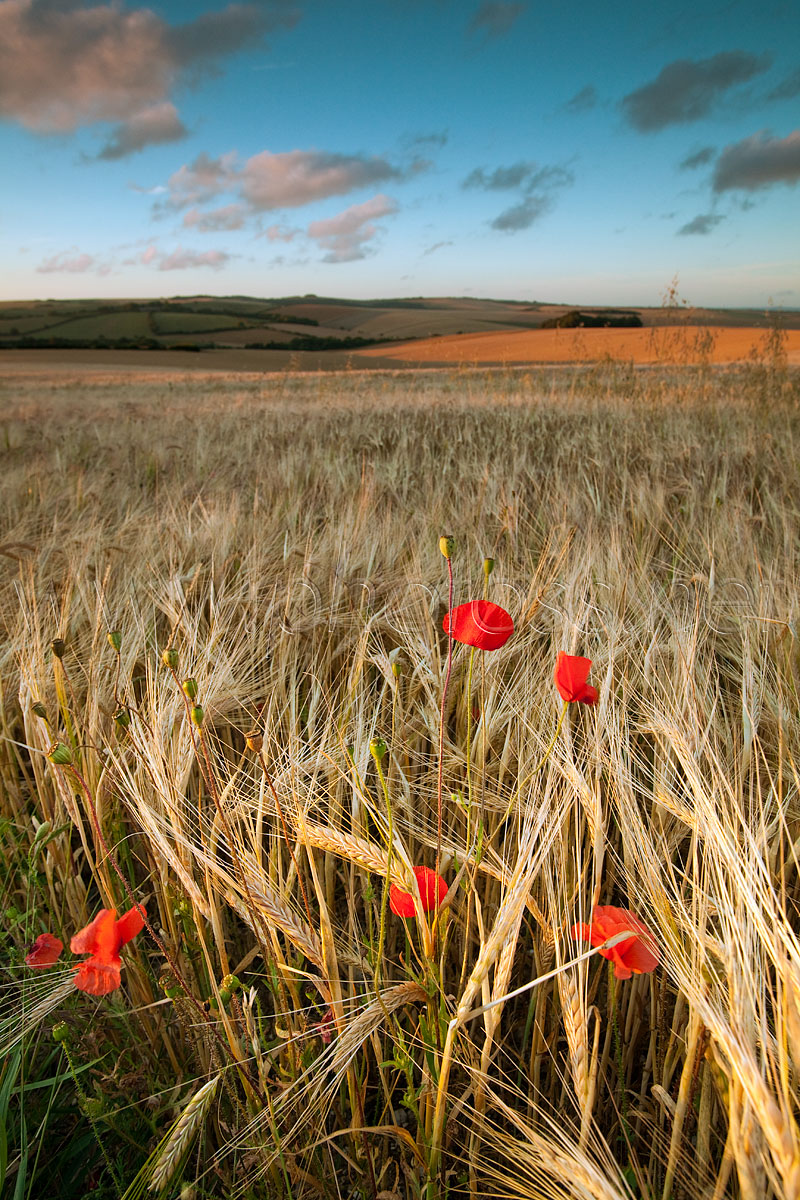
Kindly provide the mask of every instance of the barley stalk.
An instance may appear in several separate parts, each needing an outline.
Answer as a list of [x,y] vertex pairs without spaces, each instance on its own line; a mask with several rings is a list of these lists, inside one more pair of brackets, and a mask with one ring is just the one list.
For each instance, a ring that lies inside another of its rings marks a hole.
[[184,1156],[203,1123],[214,1098],[222,1074],[218,1074],[202,1086],[190,1099],[162,1145],[149,1186],[150,1192],[160,1192],[169,1186]]

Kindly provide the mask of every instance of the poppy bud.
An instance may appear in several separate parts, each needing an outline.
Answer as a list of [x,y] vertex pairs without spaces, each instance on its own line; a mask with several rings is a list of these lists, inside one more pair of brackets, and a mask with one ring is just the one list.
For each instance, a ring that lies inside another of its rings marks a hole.
[[448,561],[450,559],[454,550],[455,541],[452,536],[440,536],[439,546],[442,554]]
[[483,568],[484,574],[487,580],[494,570],[495,562],[494,558],[486,557],[483,562]]
[[46,720],[47,718],[47,714],[45,706],[39,701],[35,701],[31,706],[31,710],[38,718]]
[[222,1004],[226,1007],[230,1002],[232,994],[229,989],[224,988],[220,988],[219,995]]
[[202,726],[204,718],[204,711],[201,705],[196,704],[191,707],[191,721],[198,729]]
[[196,699],[198,692],[198,686],[196,681],[193,677],[189,677],[184,679],[181,685],[184,693],[188,699],[193,701]]
[[376,763],[380,763],[387,753],[387,746],[384,740],[380,738],[373,738],[370,743],[370,752]]
[[178,652],[174,647],[167,647],[162,651],[161,658],[164,665],[171,670],[175,670],[177,668],[179,659]]
[[113,714],[113,718],[118,727],[123,730],[127,730],[130,725],[130,715],[129,710],[125,707],[121,705]]
[[44,820],[37,828],[34,840],[34,846],[48,836],[52,827],[52,823],[48,820]]
[[260,753],[263,746],[263,738],[261,734],[258,730],[253,730],[245,735],[246,746],[254,753]]
[[166,995],[170,999],[174,999],[180,995],[182,990],[175,978],[170,971],[164,970],[159,978],[159,984]]
[[48,760],[55,765],[69,765],[72,761],[72,753],[70,748],[65,744],[61,742],[54,742],[47,753]]
[[51,646],[52,653],[59,659],[62,659],[66,650],[66,644],[64,640],[60,638],[52,639]]
[[55,1042],[60,1043],[64,1043],[68,1041],[69,1037],[69,1030],[66,1022],[60,1021],[54,1025],[52,1032],[52,1037]]
[[109,643],[112,649],[117,653],[119,653],[121,647],[122,635],[120,631],[116,630],[108,632],[107,637]]

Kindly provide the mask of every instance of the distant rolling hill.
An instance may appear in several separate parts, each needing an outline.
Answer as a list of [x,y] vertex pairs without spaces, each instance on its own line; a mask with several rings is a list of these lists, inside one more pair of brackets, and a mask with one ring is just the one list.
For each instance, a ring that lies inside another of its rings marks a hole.
[[[314,369],[352,365],[369,366],[464,361],[577,361],[602,331],[594,326],[638,326],[638,336],[629,343],[635,347],[649,328],[678,326],[712,330],[765,330],[777,324],[787,331],[800,330],[800,310],[781,311],[777,316],[757,310],[689,308],[683,305],[652,308],[617,308],[474,298],[391,298],[365,301],[309,295],[278,298],[198,296],[134,300],[0,301],[0,349],[38,359],[42,351],[91,360],[123,352],[140,363],[194,360],[213,369],[253,370]],[[535,344],[514,335],[527,335],[541,330]],[[563,350],[571,334],[576,340],[573,350]],[[546,350],[555,333],[558,351]],[[614,330],[629,345],[623,335],[636,330]],[[478,347],[475,337],[489,338]]]

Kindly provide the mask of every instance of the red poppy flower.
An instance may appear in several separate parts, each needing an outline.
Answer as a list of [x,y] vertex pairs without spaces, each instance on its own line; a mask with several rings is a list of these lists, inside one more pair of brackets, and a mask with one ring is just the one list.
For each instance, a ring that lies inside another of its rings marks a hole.
[[589,658],[569,655],[562,651],[558,655],[554,678],[559,693],[565,702],[580,702],[591,705],[598,701],[598,690],[586,682],[592,662]]
[[[424,866],[418,866],[413,869],[419,889],[423,912],[427,913],[442,903],[448,890],[446,881],[433,870]],[[393,913],[405,919],[415,916],[415,902],[412,893],[404,891],[393,883],[390,888],[389,904]]]
[[626,909],[612,906],[598,906],[593,911],[591,925],[577,924],[572,927],[572,936],[577,939],[588,940],[595,947],[600,946],[610,938],[627,930],[632,931],[630,937],[609,948],[597,951],[601,956],[613,962],[615,978],[622,980],[630,978],[632,974],[648,973],[655,969],[660,959],[660,954],[654,938],[642,921]]
[[92,956],[80,964],[75,977],[75,987],[95,996],[105,995],[121,985],[120,969],[122,964],[119,954],[122,947],[142,930],[144,923],[142,906],[135,906],[118,919],[116,911],[103,909],[93,921],[71,939],[70,946],[73,953],[88,953]]
[[25,959],[26,964],[30,967],[40,969],[48,968],[55,965],[63,949],[63,943],[58,937],[50,933],[42,933],[37,938]]
[[484,650],[494,650],[499,648],[506,642],[513,632],[514,627],[512,618],[502,607],[489,601],[481,599],[459,605],[446,614],[443,623],[444,632],[452,634],[456,641]]

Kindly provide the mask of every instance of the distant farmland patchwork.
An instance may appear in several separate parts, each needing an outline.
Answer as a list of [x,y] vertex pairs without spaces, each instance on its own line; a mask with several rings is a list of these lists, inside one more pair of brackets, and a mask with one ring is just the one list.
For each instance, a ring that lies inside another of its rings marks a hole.
[[466,365],[518,365],[528,363],[594,362],[612,358],[638,363],[729,363],[763,358],[778,348],[790,364],[800,363],[800,311],[769,314],[753,310],[692,309],[684,304],[622,310],[465,298],[353,301],[309,295],[271,300],[242,297],[189,297],[159,300],[6,302],[0,305],[0,349],[9,363],[33,353],[35,360],[98,362],[97,354],[135,352],[135,366],[165,366],[163,354],[176,351],[183,364],[217,370],[265,370]]

